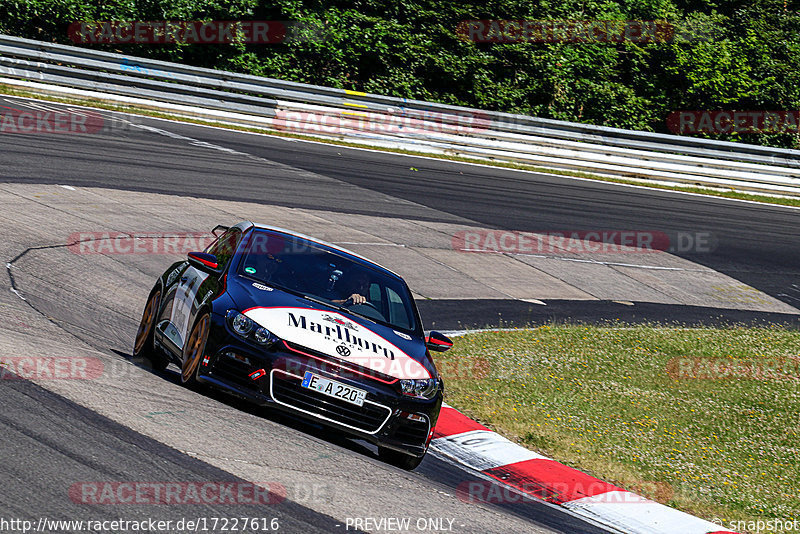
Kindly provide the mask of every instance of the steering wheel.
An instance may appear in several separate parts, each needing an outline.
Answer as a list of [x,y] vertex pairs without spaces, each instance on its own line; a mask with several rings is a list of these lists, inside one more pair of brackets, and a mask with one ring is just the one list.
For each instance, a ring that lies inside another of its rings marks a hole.
[[[386,321],[386,319],[381,311],[372,303],[367,301],[363,303],[357,304],[354,303],[349,306],[348,305],[348,309],[357,314],[362,315],[368,318],[382,321]],[[363,309],[358,309],[359,307],[363,307]]]
[[[379,309],[372,303],[368,301],[361,303],[356,304],[351,297],[347,299],[344,303],[345,306],[350,307],[359,305],[360,306],[367,306],[375,310],[376,312],[381,313]],[[350,304],[347,303],[349,302]]]

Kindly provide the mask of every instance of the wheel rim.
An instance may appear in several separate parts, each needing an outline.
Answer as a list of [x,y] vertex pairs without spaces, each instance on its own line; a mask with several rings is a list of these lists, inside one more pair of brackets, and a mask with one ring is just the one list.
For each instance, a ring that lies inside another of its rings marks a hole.
[[210,321],[208,315],[204,315],[194,327],[185,347],[181,378],[184,383],[190,381],[192,376],[196,370],[199,362],[203,355]]
[[135,340],[134,351],[137,354],[141,352],[150,335],[157,311],[158,303],[160,296],[160,292],[156,292],[149,299],[142,316]]

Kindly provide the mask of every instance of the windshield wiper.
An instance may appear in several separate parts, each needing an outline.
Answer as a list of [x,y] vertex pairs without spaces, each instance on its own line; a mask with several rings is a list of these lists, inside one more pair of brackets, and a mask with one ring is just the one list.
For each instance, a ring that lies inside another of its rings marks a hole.
[[311,301],[340,311],[349,312],[347,308],[331,303],[316,298],[305,294],[302,294],[303,298]]

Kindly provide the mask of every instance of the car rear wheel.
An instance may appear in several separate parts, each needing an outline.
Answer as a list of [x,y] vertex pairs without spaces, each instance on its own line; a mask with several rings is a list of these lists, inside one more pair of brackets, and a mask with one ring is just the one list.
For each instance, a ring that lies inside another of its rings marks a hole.
[[154,332],[156,319],[160,302],[161,292],[157,290],[152,293],[145,306],[135,340],[133,354],[134,358],[144,358],[148,360],[154,370],[163,370],[168,366],[169,362],[168,358],[156,350],[154,344]]
[[183,350],[183,358],[181,372],[181,382],[185,385],[190,386],[197,384],[197,372],[201,361],[205,352],[205,348],[210,328],[210,314],[204,313],[197,319],[185,344]]
[[419,466],[425,455],[417,457],[409,455],[395,450],[382,447],[378,447],[378,455],[381,460],[389,464],[405,470],[412,470]]

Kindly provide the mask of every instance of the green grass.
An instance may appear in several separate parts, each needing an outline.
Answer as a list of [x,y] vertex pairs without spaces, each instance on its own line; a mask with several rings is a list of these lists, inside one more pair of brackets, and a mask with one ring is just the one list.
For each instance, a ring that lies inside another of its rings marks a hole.
[[648,187],[656,189],[685,192],[771,204],[791,206],[800,206],[800,197],[763,195],[739,191],[732,189],[685,185],[669,185],[650,182],[646,179],[635,180],[602,176],[584,172],[552,169],[525,164],[449,155],[380,147],[374,147],[369,145],[263,128],[240,126],[205,120],[196,119],[152,110],[131,105],[110,104],[106,101],[95,99],[69,98],[54,96],[0,84],[0,94],[33,98],[61,103],[94,107],[108,110],[159,118],[163,118],[196,124],[305,140],[341,146],[374,150],[453,161],[482,164],[491,166],[581,178],[607,182]]
[[[446,402],[520,444],[596,476],[701,517],[726,521],[771,518],[800,519],[800,333],[780,326],[757,328],[690,328],[649,325],[632,327],[552,325],[528,330],[474,333],[457,338],[454,349],[436,358],[446,381]],[[682,379],[668,373],[678,357],[768,362],[775,358],[791,363],[786,373],[759,378]]]

